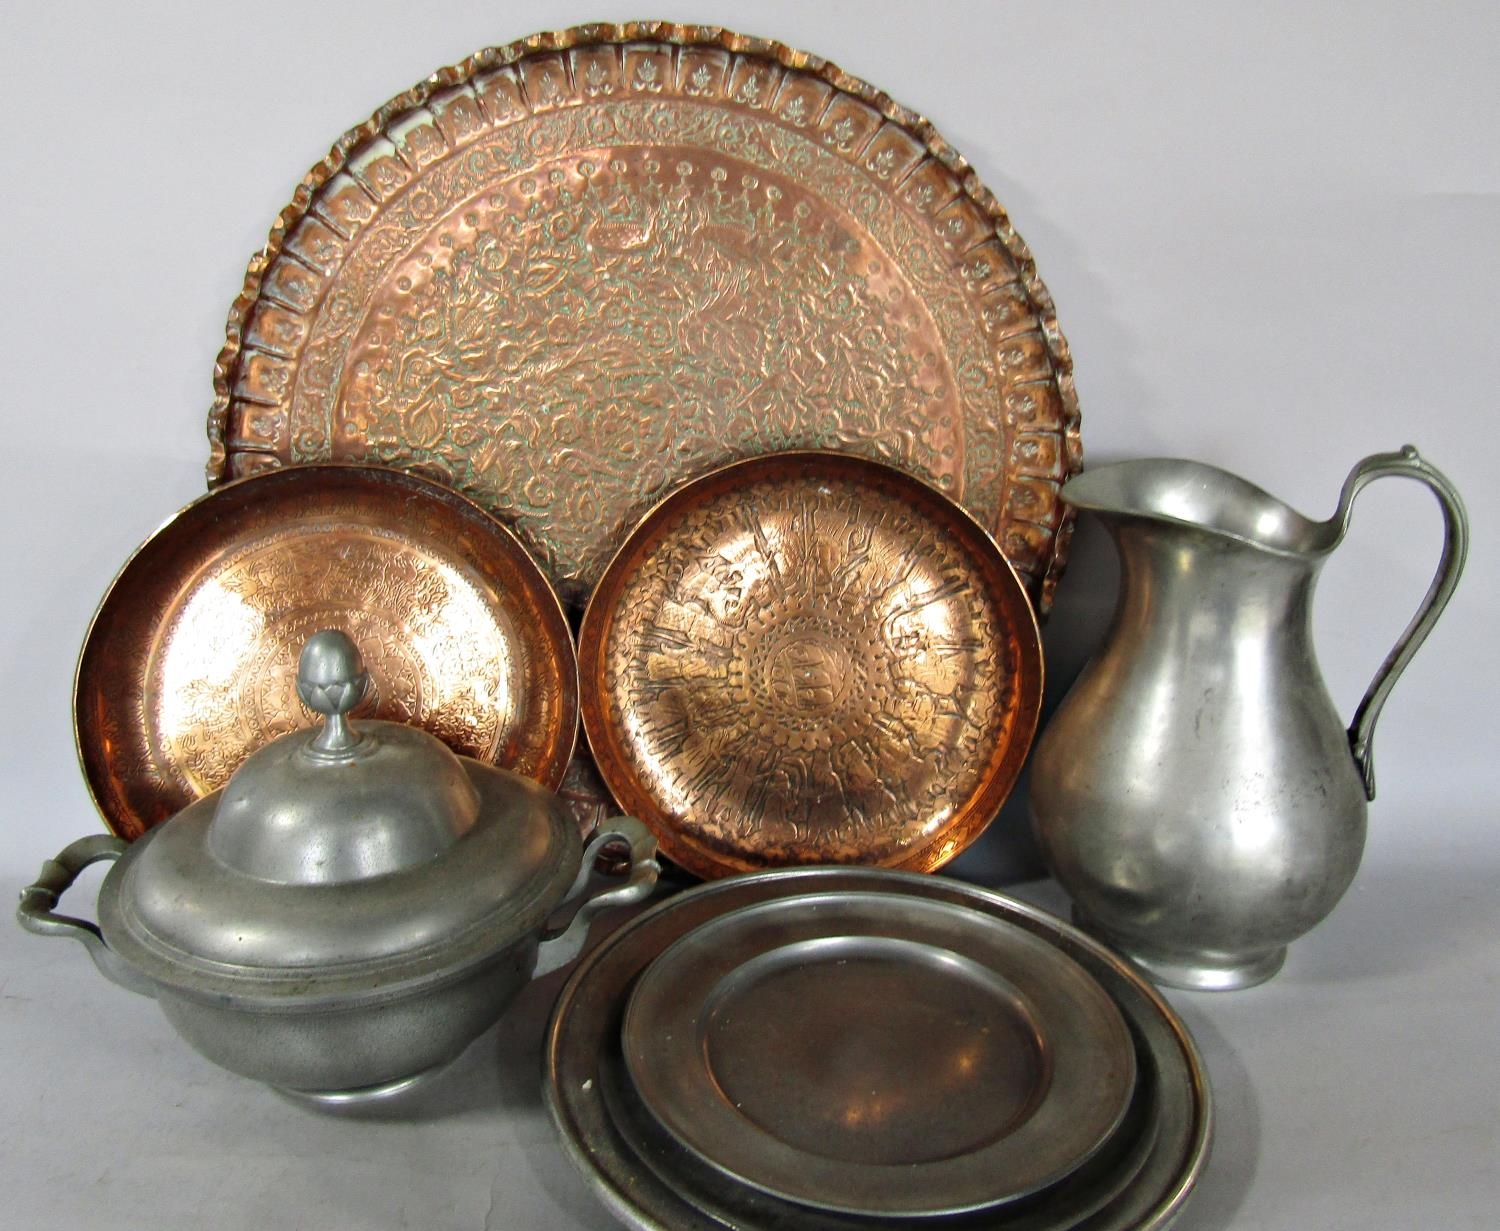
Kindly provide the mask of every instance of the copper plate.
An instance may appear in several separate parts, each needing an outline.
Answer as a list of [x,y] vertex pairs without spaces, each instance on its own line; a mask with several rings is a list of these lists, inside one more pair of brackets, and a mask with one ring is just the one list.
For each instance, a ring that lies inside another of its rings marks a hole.
[[462,490],[511,524],[570,603],[580,606],[632,524],[672,486],[735,459],[784,448],[852,449],[933,481],[991,530],[1044,609],[1063,563],[1069,522],[1057,489],[1081,464],[1071,360],[1034,262],[998,202],[926,120],[818,57],[716,28],[653,23],[584,26],[482,51],[390,100],[310,171],[248,270],[215,372],[209,483],[292,463],[355,459],[418,469]]
[[338,627],[357,641],[372,683],[356,715],[419,724],[462,753],[520,772],[554,788],[562,779],[578,731],[576,659],[561,607],[538,569],[511,533],[468,499],[413,475],[368,466],[326,465],[268,474],[233,484],[186,507],[140,547],[107,591],[84,643],[75,683],[75,736],[88,787],[109,828],[131,840],[223,784],[252,750],[314,719],[296,697],[297,654],[308,635],[322,627]]
[[709,877],[786,864],[855,862],[930,871],[957,856],[993,819],[1017,777],[1035,730],[1044,671],[1036,622],[1022,585],[983,530],[940,492],[883,464],[839,453],[789,453],[735,463],[676,491],[647,516],[608,567],[585,613],[579,636],[582,719],[600,772],[621,807],[653,827],[664,853],[693,874]]
[[884,893],[844,892],[792,896],[739,908],[691,930],[662,953],[635,984],[621,1029],[625,1062],[641,1100],[684,1147],[729,1178],[803,1205],[877,1218],[940,1217],[994,1207],[1036,1193],[1075,1171],[1111,1139],[1127,1112],[1136,1079],[1134,1044],[1116,1005],[1082,968],[1043,939],[963,906]]
[[994,1210],[939,1221],[930,1225],[974,1231],[1164,1231],[1181,1210],[1206,1165],[1212,1134],[1212,1096],[1200,1057],[1182,1021],[1133,966],[1079,931],[1027,904],[950,880],[865,869],[780,870],[706,885],[677,896],[627,924],[584,957],[557,999],[546,1039],[544,1092],[562,1146],[595,1193],[622,1223],[639,1231],[788,1231],[870,1231],[875,1227],[910,1226],[910,1220],[873,1220],[800,1207],[732,1182],[703,1165],[658,1129],[633,1095],[621,1052],[622,1015],[636,980],[670,944],[691,930],[736,908],[791,895],[860,891],[954,903],[1031,933],[1076,961],[1118,1005],[1135,1040],[1140,1077],[1132,1110],[1107,1148],[1051,1189]]

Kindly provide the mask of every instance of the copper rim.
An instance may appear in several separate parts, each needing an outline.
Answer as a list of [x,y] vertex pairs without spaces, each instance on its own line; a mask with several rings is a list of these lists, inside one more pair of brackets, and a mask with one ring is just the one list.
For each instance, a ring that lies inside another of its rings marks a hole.
[[556,787],[569,763],[577,736],[577,672],[570,631],[557,597],[517,539],[492,516],[457,493],[410,474],[373,466],[321,464],[255,476],[228,485],[182,508],[136,550],[111,583],[90,623],[74,676],[74,735],[80,765],[92,798],[110,830],[130,840],[220,786],[255,747],[313,721],[295,696],[295,667],[302,640],[317,627],[339,627],[357,640],[373,684],[356,716],[416,723],[455,749]]
[[[1044,613],[1066,560],[1073,515],[1056,496],[1062,482],[1082,468],[1078,405],[1070,354],[1034,260],[997,199],[925,118],[818,56],[711,26],[637,22],[578,26],[485,49],[402,92],[342,137],[307,175],[247,270],[215,368],[207,474],[211,485],[268,467],[345,457],[427,469],[508,518],[572,602],[586,596],[594,565],[580,566],[557,541],[586,533],[576,518],[546,513],[540,523],[530,499],[491,491],[494,480],[464,473],[468,457],[437,458],[370,442],[351,454],[342,429],[327,441],[302,440],[293,401],[308,323],[291,328],[291,342],[268,341],[256,327],[256,311],[268,305],[287,322],[302,312],[363,310],[330,293],[328,269],[343,258],[312,255],[303,233],[310,225],[334,249],[355,241],[319,221],[323,189],[350,180],[376,211],[393,195],[359,177],[373,151],[399,152],[409,126],[438,148],[473,150],[471,120],[448,110],[474,102],[477,123],[498,129],[554,107],[553,101],[527,92],[551,71],[565,82],[564,107],[592,95],[581,65],[592,50],[613,48],[617,56],[664,53],[668,80],[627,81],[622,58],[609,98],[651,99],[682,92],[698,102],[717,95],[674,80],[691,57],[728,56],[722,92],[727,121],[771,104],[739,89],[756,76],[805,81],[839,103],[811,122],[812,149],[838,151],[877,193],[911,193],[918,179],[941,185],[933,205],[915,207],[922,216],[953,277],[976,292],[987,338],[983,363],[1004,374],[989,412],[1002,437],[957,448],[973,452],[953,481],[952,493],[994,527],[1002,549],[1026,579]],[[858,447],[915,473],[952,481],[953,445],[907,458],[869,440],[854,446],[843,430],[815,432],[801,419],[794,439],[745,441],[691,459],[649,491],[634,477],[629,499],[608,503],[597,535],[608,540],[601,561],[626,527],[669,485],[735,457],[778,447]],[[485,110],[485,81],[514,73],[520,118]],[[317,367],[328,372],[343,363],[342,336],[317,343]],[[432,152],[399,154],[397,180],[421,175]],[[968,382],[979,368],[966,361],[961,381]],[[852,124],[853,144],[839,134],[844,122]]]
[[[1042,645],[1031,605],[1018,578],[983,528],[941,492],[890,467],[846,454],[798,451],[737,462],[675,491],[646,516],[611,562],[586,609],[579,635],[581,709],[584,728],[601,774],[621,808],[651,825],[665,854],[694,875],[708,878],[793,863],[862,863],[929,872],[957,857],[992,822],[1017,779],[1035,732],[1043,687]],[[719,547],[725,535],[736,543],[732,560]]]

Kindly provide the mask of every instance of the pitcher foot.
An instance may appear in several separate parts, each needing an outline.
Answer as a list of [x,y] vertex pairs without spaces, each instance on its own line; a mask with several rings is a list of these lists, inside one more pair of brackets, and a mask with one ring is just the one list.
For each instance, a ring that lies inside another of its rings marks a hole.
[[1282,968],[1288,952],[1285,946],[1248,957],[1206,953],[1190,956],[1168,956],[1148,951],[1110,932],[1075,907],[1072,912],[1073,922],[1082,929],[1125,955],[1141,968],[1159,985],[1191,991],[1229,991],[1252,987],[1269,980]]

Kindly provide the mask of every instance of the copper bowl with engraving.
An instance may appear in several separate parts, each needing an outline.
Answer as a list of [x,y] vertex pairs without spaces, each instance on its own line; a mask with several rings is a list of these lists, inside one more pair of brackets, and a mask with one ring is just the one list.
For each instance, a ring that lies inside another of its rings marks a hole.
[[939,491],[886,465],[846,454],[798,451],[735,463],[677,490],[647,515],[609,565],[585,613],[579,636],[581,715],[600,772],[621,807],[653,828],[663,853],[694,875],[709,877],[793,864],[860,863],[927,872],[952,860],[990,824],[1016,780],[1035,731],[1044,678],[1040,638],[1025,590],[987,532]]
[[577,674],[570,632],[555,593],[514,536],[484,510],[455,492],[408,473],[364,465],[310,465],[232,483],[184,508],[140,547],[112,583],[87,634],[75,678],[75,735],[84,778],[109,829],[131,840],[221,787],[252,751],[313,721],[297,698],[295,668],[299,646],[317,629],[338,628],[362,646],[372,683],[356,716],[416,725],[441,738],[454,751],[555,787],[562,781],[577,735]]

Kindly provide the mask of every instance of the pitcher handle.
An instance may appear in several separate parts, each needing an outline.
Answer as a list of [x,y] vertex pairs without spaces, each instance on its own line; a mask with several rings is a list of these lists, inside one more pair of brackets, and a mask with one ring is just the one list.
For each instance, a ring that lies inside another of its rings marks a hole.
[[1433,627],[1457,585],[1467,555],[1469,528],[1463,501],[1448,478],[1419,455],[1415,446],[1405,445],[1399,452],[1371,455],[1357,464],[1345,481],[1333,520],[1341,537],[1348,527],[1354,498],[1369,482],[1382,477],[1404,477],[1422,482],[1433,492],[1442,509],[1445,522],[1444,544],[1437,570],[1421,605],[1377,671],[1360,703],[1348,732],[1349,744],[1369,799],[1375,798],[1372,740],[1377,719],[1394,684]]

